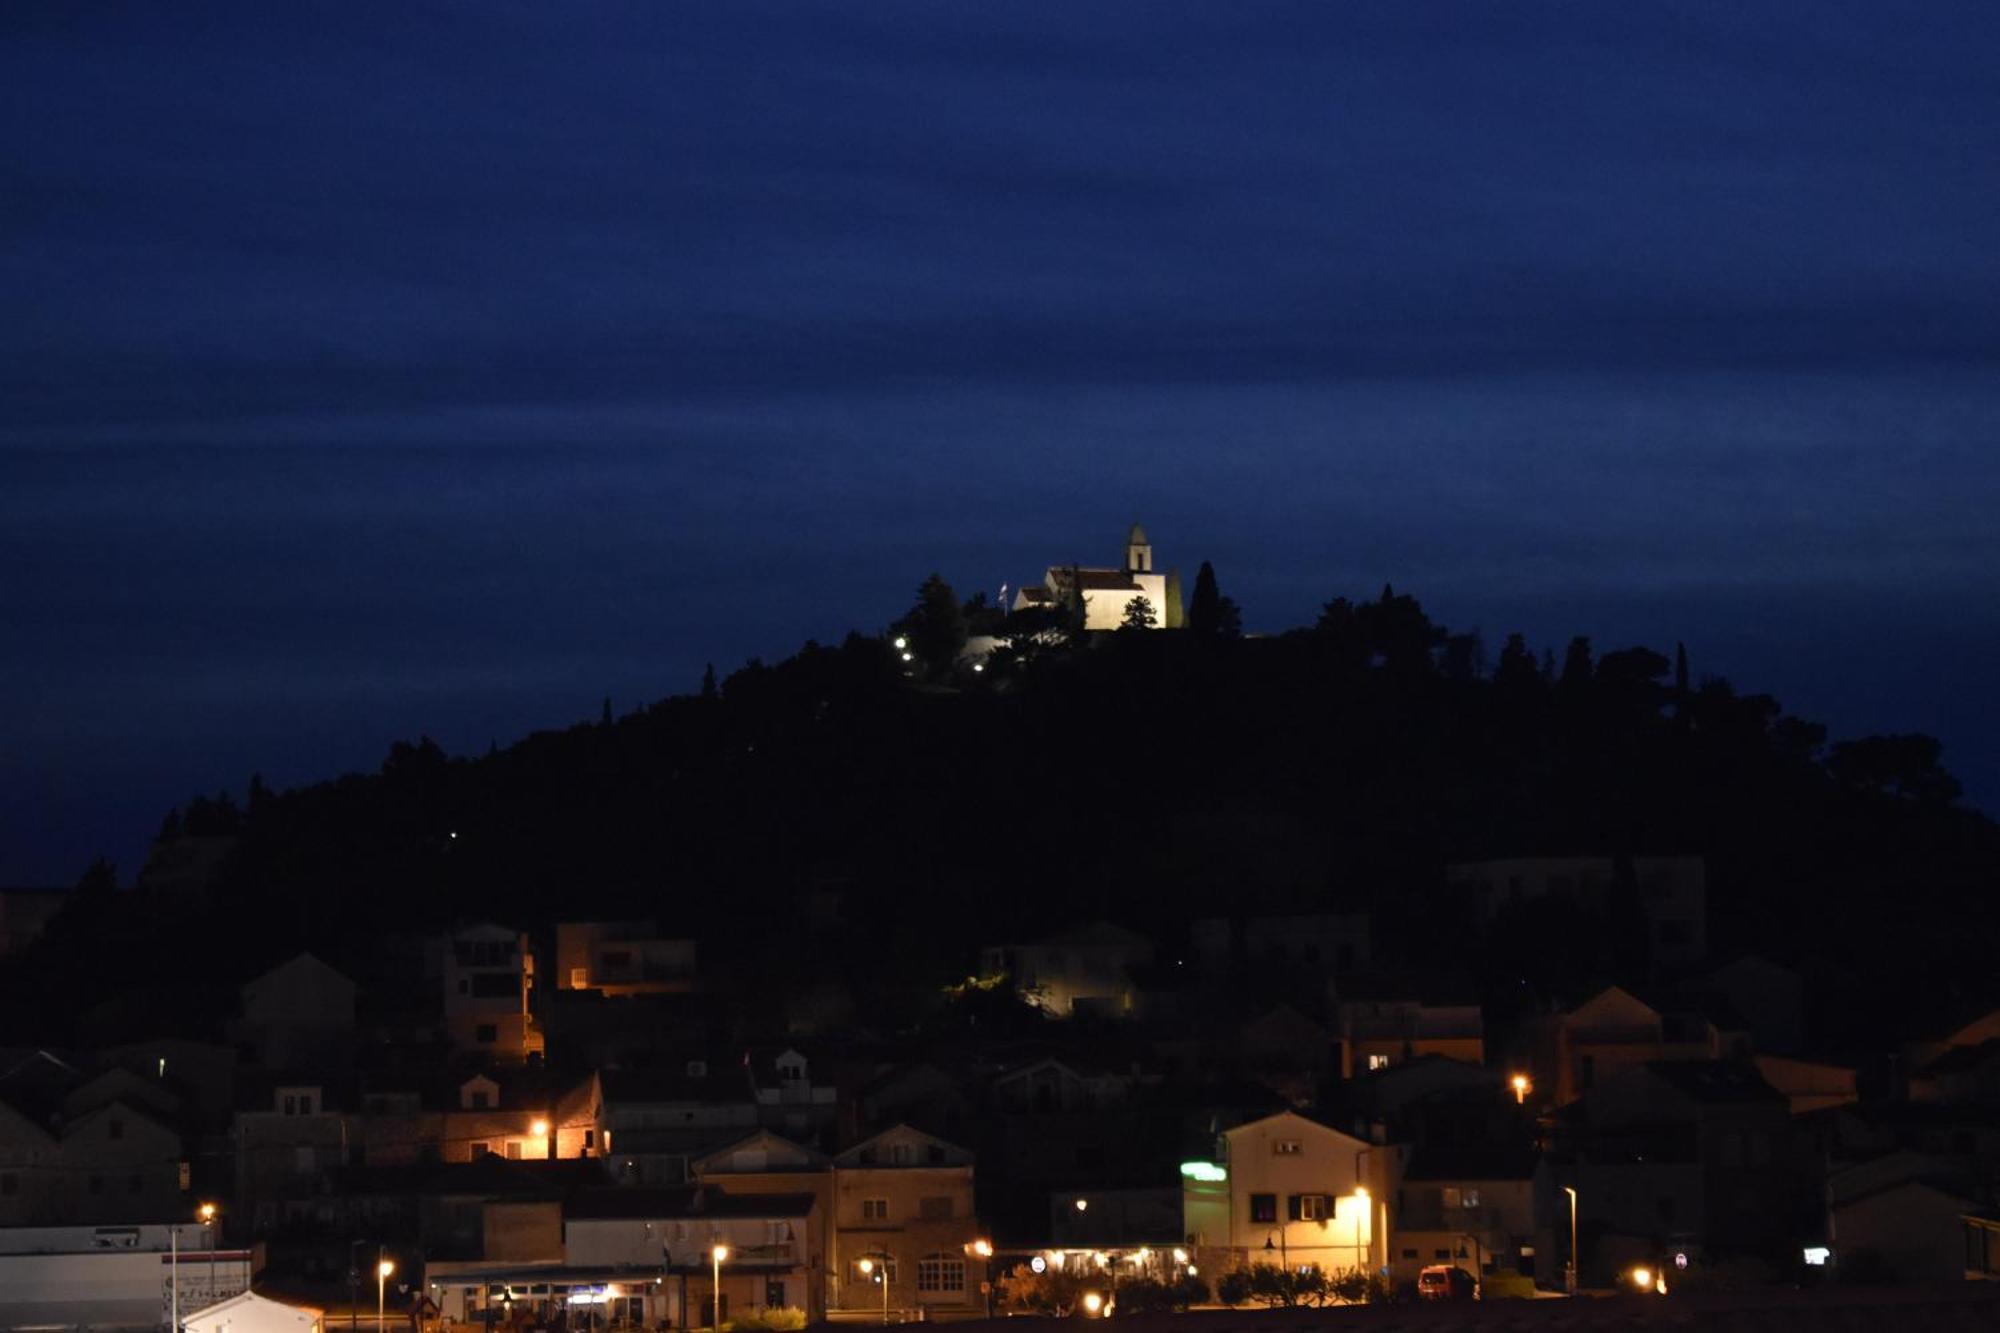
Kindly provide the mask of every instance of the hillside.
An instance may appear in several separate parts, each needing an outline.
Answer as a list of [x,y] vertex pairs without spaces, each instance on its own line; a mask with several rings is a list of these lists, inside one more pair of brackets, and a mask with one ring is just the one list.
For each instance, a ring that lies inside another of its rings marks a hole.
[[670,697],[631,715],[535,736],[480,758],[449,758],[427,741],[397,746],[380,770],[277,794],[254,788],[242,813],[206,800],[174,822],[181,833],[232,832],[238,841],[211,906],[172,909],[103,892],[83,895],[41,947],[4,974],[10,995],[76,1000],[37,1009],[51,1040],[105,978],[210,1008],[256,967],[303,946],[364,973],[390,964],[379,941],[477,917],[537,928],[559,919],[644,915],[702,941],[704,964],[763,996],[823,975],[848,981],[892,1025],[971,968],[977,945],[1105,915],[1173,941],[1193,916],[1344,905],[1374,912],[1379,953],[1408,966],[1464,962],[1504,1009],[1644,967],[1616,921],[1521,921],[1507,949],[1476,949],[1441,872],[1448,861],[1514,855],[1700,855],[1708,858],[1712,955],[1754,949],[1802,968],[1817,982],[1821,1039],[1859,1045],[1939,1021],[1992,988],[1994,931],[1983,903],[2000,874],[2000,827],[1957,804],[1934,742],[1915,736],[1826,744],[1823,730],[1717,678],[1685,679],[1668,657],[1639,647],[1596,656],[1578,640],[1559,664],[1512,639],[1495,655],[1427,620],[1416,600],[1386,591],[1372,602],[1332,604],[1317,626],[1258,640],[1199,630],[1070,635],[1037,623],[1046,645],[999,655],[976,675],[927,638],[922,605],[900,628],[929,648],[910,663],[884,639],[860,636],[732,673],[714,692]]

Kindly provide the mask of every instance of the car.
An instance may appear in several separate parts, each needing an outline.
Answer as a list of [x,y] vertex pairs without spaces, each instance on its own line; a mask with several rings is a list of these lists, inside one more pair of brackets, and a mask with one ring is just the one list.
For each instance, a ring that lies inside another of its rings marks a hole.
[[1467,1301],[1476,1299],[1477,1283],[1473,1275],[1465,1270],[1452,1265],[1439,1264],[1424,1267],[1418,1276],[1417,1290],[1420,1300]]

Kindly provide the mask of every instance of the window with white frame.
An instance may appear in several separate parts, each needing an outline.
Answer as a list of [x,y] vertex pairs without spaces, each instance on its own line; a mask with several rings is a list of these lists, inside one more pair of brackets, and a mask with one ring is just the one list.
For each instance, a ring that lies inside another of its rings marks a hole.
[[1316,1194],[1307,1194],[1300,1197],[1300,1220],[1312,1221],[1323,1220],[1328,1216],[1327,1203],[1327,1196]]
[[964,1291],[966,1277],[963,1257],[944,1253],[936,1253],[920,1258],[917,1276],[917,1288],[920,1293],[959,1293]]

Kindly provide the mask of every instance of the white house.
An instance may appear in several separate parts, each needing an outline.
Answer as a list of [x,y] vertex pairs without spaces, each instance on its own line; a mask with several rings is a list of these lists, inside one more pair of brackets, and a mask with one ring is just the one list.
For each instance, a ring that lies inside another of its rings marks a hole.
[[1079,1010],[1118,1017],[1133,1013],[1138,998],[1132,972],[1153,962],[1155,947],[1150,939],[1111,923],[1100,921],[1077,926],[1033,943],[989,946],[982,951],[981,968],[987,975],[1008,974],[1021,996],[1055,1016],[1070,1017]]
[[1074,592],[1083,597],[1086,630],[1115,630],[1122,625],[1133,599],[1145,598],[1154,615],[1153,628],[1178,628],[1183,620],[1178,572],[1155,570],[1152,545],[1142,527],[1135,523],[1127,535],[1123,567],[1097,567],[1072,564],[1048,566],[1041,584],[1023,586],[1016,595],[1010,609],[1060,608]]
[[249,1291],[245,1291],[182,1318],[182,1327],[190,1333],[321,1333],[323,1325],[323,1310],[285,1303]]
[[1189,1242],[1205,1250],[1225,1249],[1236,1264],[1268,1263],[1294,1269],[1311,1264],[1328,1273],[1357,1268],[1374,1271],[1387,1262],[1388,1226],[1386,1198],[1394,1176],[1393,1152],[1286,1110],[1242,1125],[1219,1135],[1216,1161],[1183,1163],[1183,1222]]

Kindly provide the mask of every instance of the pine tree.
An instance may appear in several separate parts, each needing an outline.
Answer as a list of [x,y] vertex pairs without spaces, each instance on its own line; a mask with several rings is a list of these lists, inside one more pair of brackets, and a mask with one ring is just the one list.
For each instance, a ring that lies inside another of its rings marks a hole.
[[1211,563],[1204,560],[1199,567],[1187,613],[1187,628],[1197,636],[1214,637],[1220,633],[1220,597],[1218,584]]
[[700,688],[700,697],[705,700],[715,700],[719,695],[715,669],[712,662],[706,665]]
[[1157,624],[1157,616],[1149,599],[1141,595],[1133,598],[1127,603],[1120,626],[1121,630],[1141,630],[1155,628]]
[[896,626],[899,635],[909,640],[909,651],[931,671],[949,670],[968,638],[964,611],[953,589],[938,573],[933,572],[919,588],[916,603]]

